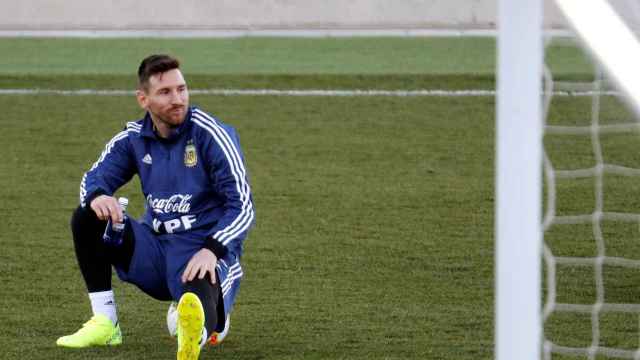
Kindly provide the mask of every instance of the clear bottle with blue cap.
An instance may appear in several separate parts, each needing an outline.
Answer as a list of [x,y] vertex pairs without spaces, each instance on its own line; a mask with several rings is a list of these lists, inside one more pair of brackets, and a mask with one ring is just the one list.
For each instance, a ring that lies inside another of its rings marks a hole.
[[112,223],[111,219],[108,220],[103,236],[103,240],[105,244],[112,246],[118,246],[122,244],[123,240],[125,227],[128,220],[128,217],[126,213],[126,209],[129,203],[128,199],[124,197],[117,198],[123,213],[123,221],[120,223]]

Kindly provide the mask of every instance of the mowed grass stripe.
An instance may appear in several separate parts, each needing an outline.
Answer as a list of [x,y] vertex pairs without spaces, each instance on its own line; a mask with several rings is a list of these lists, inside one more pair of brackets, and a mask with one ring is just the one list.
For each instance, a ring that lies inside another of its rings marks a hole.
[[128,75],[134,73],[142,59],[152,53],[167,53],[180,57],[185,73],[210,74],[419,74],[425,73],[440,74],[493,74],[495,59],[495,40],[491,38],[360,38],[321,38],[315,39],[293,38],[176,39],[79,39],[0,38],[0,53],[7,55],[0,57],[0,74],[55,75],[84,74]]
[[[496,42],[494,38],[470,37],[454,37],[378,38],[357,37],[353,38],[243,38],[221,39],[104,39],[0,38],[0,76],[26,75],[30,76],[103,75],[133,75],[142,59],[152,53],[167,53],[175,55],[182,60],[184,73],[207,75],[375,75],[443,75],[494,76],[496,65]],[[547,49],[547,62],[556,76],[592,75],[592,66],[578,46],[552,43]]]

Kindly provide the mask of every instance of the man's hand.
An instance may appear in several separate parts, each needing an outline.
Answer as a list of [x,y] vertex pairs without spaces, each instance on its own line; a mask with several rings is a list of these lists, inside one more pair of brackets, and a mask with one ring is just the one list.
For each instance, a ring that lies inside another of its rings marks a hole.
[[182,276],[182,282],[185,283],[192,280],[197,276],[202,279],[209,273],[212,285],[216,283],[216,274],[215,269],[217,261],[215,254],[208,249],[203,248],[194,254],[188,263]]
[[112,223],[123,223],[123,212],[121,207],[119,203],[115,197],[105,195],[101,195],[94,198],[90,204],[91,209],[96,213],[97,217],[101,220],[106,220],[111,219]]

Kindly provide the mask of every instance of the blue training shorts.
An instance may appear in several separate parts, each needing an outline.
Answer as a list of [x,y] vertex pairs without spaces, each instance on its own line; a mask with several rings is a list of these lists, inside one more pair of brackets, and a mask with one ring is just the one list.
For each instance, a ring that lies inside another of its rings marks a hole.
[[[135,246],[128,272],[116,266],[116,272],[121,280],[135,285],[147,294],[158,300],[171,300],[178,301],[184,291],[181,276],[188,262],[195,253],[203,248],[205,236],[195,232],[171,234],[156,234],[147,226],[133,219],[129,219],[127,225],[132,226],[135,242]],[[229,250],[226,256],[218,260],[216,268],[222,291],[225,317],[231,312],[243,273],[238,256]]]

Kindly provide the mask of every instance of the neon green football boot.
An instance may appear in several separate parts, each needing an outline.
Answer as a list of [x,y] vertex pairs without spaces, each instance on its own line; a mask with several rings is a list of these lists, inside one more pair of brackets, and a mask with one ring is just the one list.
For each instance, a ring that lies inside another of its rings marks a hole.
[[200,353],[203,334],[204,322],[205,319],[203,307],[199,299],[194,293],[186,292],[181,297],[177,307],[178,317],[178,326],[177,330],[178,342],[177,360],[197,360]]
[[122,334],[118,324],[114,325],[109,318],[101,314],[97,314],[84,324],[82,328],[72,335],[64,336],[57,339],[56,344],[59,346],[73,348],[83,348],[93,346],[109,346],[120,345],[122,342]]

